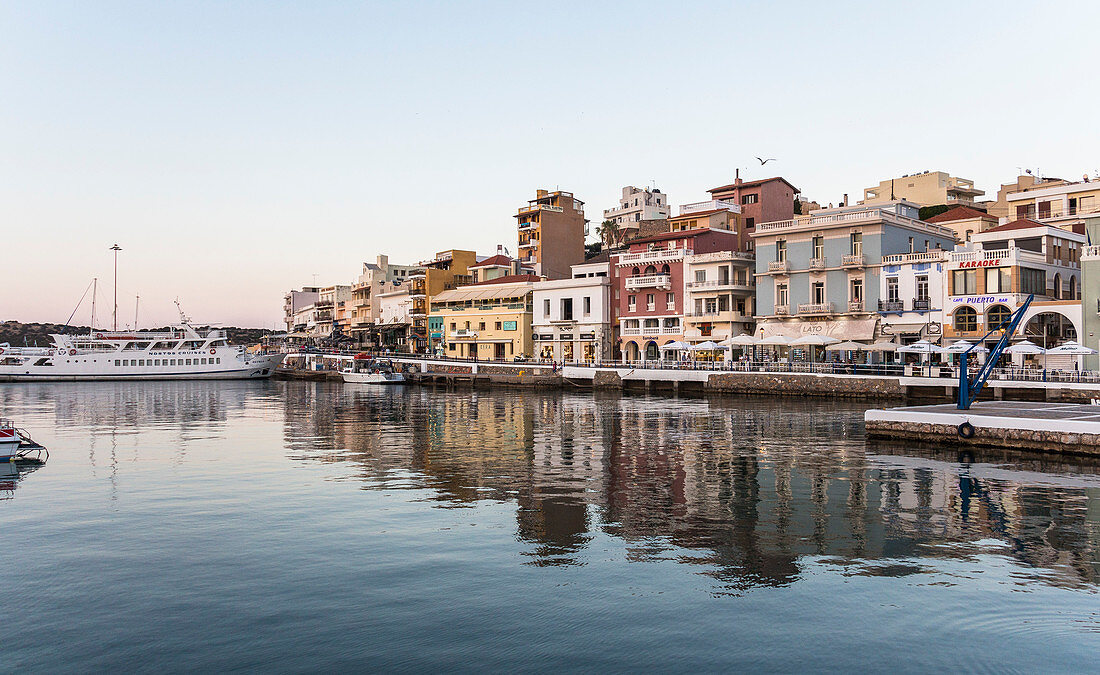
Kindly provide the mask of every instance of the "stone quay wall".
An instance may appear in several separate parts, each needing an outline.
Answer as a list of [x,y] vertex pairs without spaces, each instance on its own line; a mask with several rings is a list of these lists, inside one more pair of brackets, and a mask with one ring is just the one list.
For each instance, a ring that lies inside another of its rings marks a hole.
[[716,373],[709,376],[704,387],[705,391],[719,393],[735,393],[795,396],[819,396],[845,398],[904,398],[905,389],[896,378],[881,378],[838,377],[825,375],[797,375],[778,373]]
[[867,420],[866,433],[871,438],[914,441],[952,445],[1021,449],[1076,454],[1100,457],[1100,434],[1073,433],[1045,430],[984,427],[979,424],[975,425],[973,438],[967,439],[960,436],[956,425],[893,421]]

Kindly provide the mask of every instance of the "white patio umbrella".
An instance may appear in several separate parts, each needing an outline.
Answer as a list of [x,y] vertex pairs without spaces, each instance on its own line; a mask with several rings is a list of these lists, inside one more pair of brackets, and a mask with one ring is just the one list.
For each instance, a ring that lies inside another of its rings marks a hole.
[[[1096,350],[1081,345],[1075,341],[1070,341],[1058,346],[1046,350],[1046,355],[1053,354],[1084,355],[1096,354]],[[1046,367],[1046,358],[1044,355],[1044,371]]]
[[878,341],[866,346],[867,351],[892,352],[897,351],[901,347],[897,343],[890,341]]
[[659,347],[659,351],[668,351],[679,350],[681,351],[690,350],[692,346],[687,343],[679,341],[672,341]]
[[790,344],[793,346],[823,346],[835,344],[841,342],[838,339],[826,336],[812,334],[803,336],[794,340]]
[[769,346],[791,346],[791,338],[780,334],[776,334],[766,338],[759,340],[758,344]]
[[718,344],[728,346],[752,346],[759,344],[759,340],[751,335],[743,333],[737,336],[728,338],[718,343]]
[[1005,349],[1005,353],[1016,354],[1034,355],[1043,354],[1047,351],[1039,346],[1027,340],[1024,340]]
[[827,345],[825,348],[826,351],[865,351],[868,349],[868,345],[863,344],[850,341]]
[[1070,341],[1056,347],[1046,350],[1046,354],[1061,354],[1086,355],[1095,354],[1096,350],[1091,349],[1080,344],[1074,341]]
[[895,350],[902,353],[916,353],[925,354],[942,353],[944,349],[924,340],[920,340],[909,345],[899,347]]
[[713,341],[706,341],[690,347],[691,351],[715,351],[728,349],[727,347],[719,345],[719,344]]
[[949,346],[942,349],[943,353],[959,354],[968,351],[984,353],[988,352],[988,349],[981,345],[974,346],[975,344],[965,340],[959,340]]

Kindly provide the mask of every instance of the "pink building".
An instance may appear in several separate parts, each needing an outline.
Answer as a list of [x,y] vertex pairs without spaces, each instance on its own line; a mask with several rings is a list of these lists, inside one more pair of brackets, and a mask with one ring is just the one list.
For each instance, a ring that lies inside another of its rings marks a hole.
[[781,177],[775,177],[751,181],[744,181],[738,177],[733,183],[708,190],[712,199],[724,201],[739,205],[741,209],[741,219],[747,231],[751,232],[758,223],[773,222],[791,219],[794,215],[794,201],[800,190]]
[[622,361],[648,360],[660,358],[660,346],[673,341],[682,341],[684,337],[684,265],[685,255],[738,250],[739,238],[733,231],[703,228],[692,230],[666,233],[630,241],[627,251],[611,255],[612,321],[619,328],[617,341]]

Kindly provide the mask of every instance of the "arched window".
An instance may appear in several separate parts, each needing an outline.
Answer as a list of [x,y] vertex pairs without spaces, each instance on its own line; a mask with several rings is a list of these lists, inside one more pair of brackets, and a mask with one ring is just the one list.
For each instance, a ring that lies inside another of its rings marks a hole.
[[1062,299],[1062,284],[1060,274],[1055,274],[1054,281],[1054,288],[1053,297],[1057,299]]
[[664,264],[663,266],[662,264],[661,274],[665,275],[669,275],[670,273],[670,268],[668,264]]
[[632,271],[632,276],[639,276],[640,274],[640,268],[638,267],[634,267]]
[[1007,322],[1012,313],[1005,305],[995,305],[987,311],[987,329],[992,330],[1000,327],[1003,323]]
[[1079,300],[1079,290],[1077,286],[1076,277],[1071,275],[1069,282],[1068,297],[1067,299],[1074,300]]
[[648,276],[655,275],[657,272],[656,266],[650,265],[645,269],[645,275]]
[[973,331],[977,330],[977,312],[971,307],[965,306],[958,309],[954,315],[954,328],[958,331]]

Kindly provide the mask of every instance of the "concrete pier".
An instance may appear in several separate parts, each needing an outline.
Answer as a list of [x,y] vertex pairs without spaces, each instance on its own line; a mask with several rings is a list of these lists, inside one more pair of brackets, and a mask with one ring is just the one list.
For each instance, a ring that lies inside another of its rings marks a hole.
[[1010,401],[989,401],[974,403],[970,410],[963,411],[950,404],[866,410],[865,419],[867,435],[872,438],[899,439],[960,445],[1023,449],[1050,452],[1100,456],[1100,406],[1087,404]]

